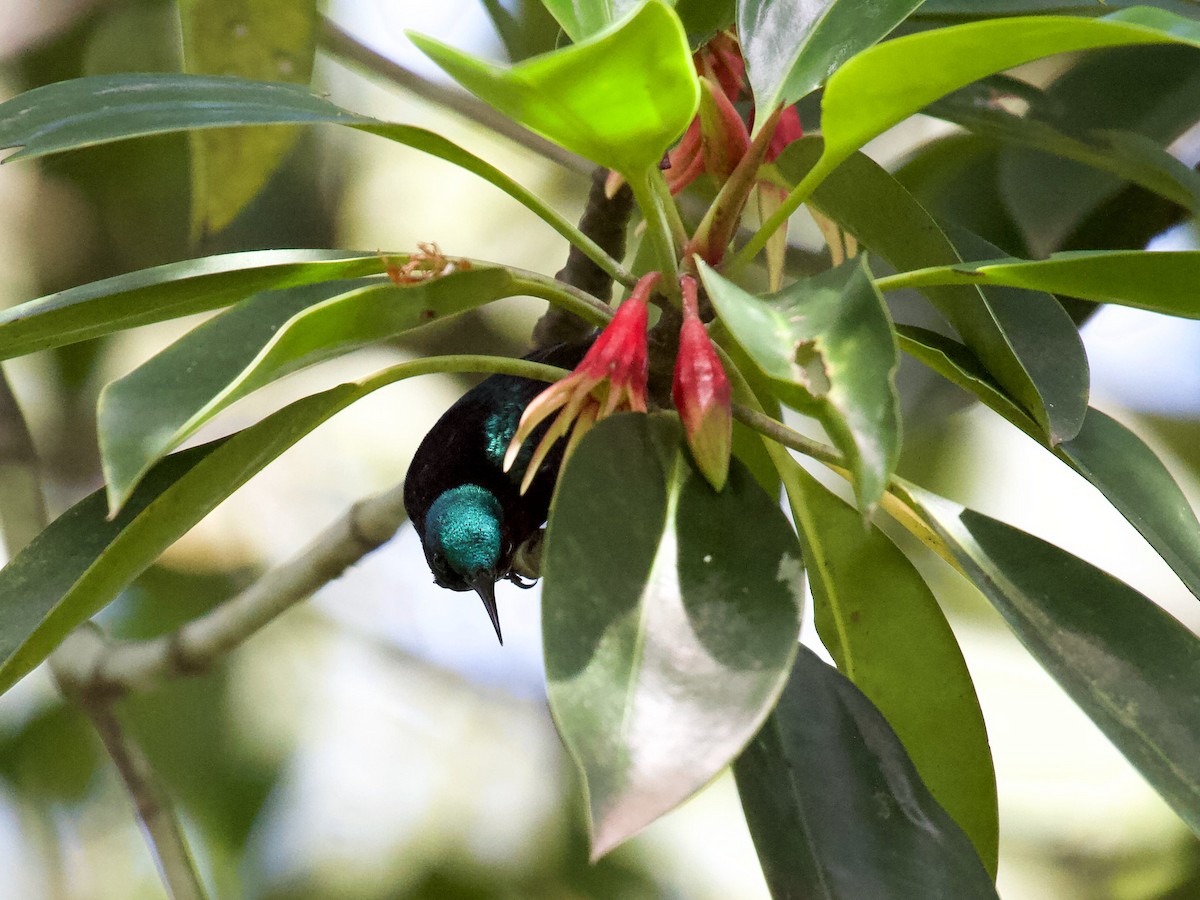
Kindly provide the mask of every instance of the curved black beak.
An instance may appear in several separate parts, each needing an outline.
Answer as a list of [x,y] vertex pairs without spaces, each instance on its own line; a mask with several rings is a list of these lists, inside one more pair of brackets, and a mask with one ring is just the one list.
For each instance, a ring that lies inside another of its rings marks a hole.
[[494,590],[496,582],[490,572],[480,572],[469,584],[479,595],[494,627],[500,644],[503,645],[503,640]]

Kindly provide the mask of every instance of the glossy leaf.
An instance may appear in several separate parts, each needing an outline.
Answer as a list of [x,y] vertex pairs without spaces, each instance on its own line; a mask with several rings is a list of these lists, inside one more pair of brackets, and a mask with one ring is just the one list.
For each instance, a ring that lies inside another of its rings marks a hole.
[[[1128,131],[1090,130],[1075,133],[1041,113],[1042,107],[1050,105],[1034,90],[1022,91],[1020,97],[1030,103],[1028,111],[1021,115],[1014,114],[994,101],[994,92],[1002,90],[1005,82],[992,83],[985,81],[960,90],[926,107],[925,113],[960,125],[975,133],[1011,145],[1037,150],[1080,163],[1117,177],[1117,184],[1126,181],[1138,184],[1196,213],[1200,210],[1200,174],[1182,163],[1149,137]],[[1062,190],[1054,190],[1055,198],[1061,203]],[[1085,187],[1085,201],[1094,202]]]
[[360,282],[327,282],[260,294],[203,324],[124,377],[106,386],[98,403],[98,432],[111,509],[119,509],[144,472],[231,403],[286,374],[431,322],[523,291],[524,285],[506,269],[475,267],[399,287],[386,280],[364,285]]
[[1140,6],[1095,19],[1058,16],[1001,18],[921,32],[876,45],[851,58],[829,78],[823,98],[821,123],[825,144],[822,156],[781,206],[731,261],[742,265],[764,247],[769,238],[839,164],[872,139],[917,112],[936,99],[981,78],[1050,55],[1103,47],[1171,43],[1200,47],[1200,23],[1160,10]]
[[888,312],[871,284],[865,259],[859,258],[821,275],[798,281],[776,293],[756,298],[700,262],[700,274],[723,323],[760,368],[773,381],[780,399],[797,410],[817,416],[850,462],[859,508],[865,513],[873,509],[885,489],[899,454],[899,407],[893,379],[899,358]]
[[18,95],[0,105],[0,148],[18,147],[5,161],[38,157],[140,136],[204,128],[249,125],[333,123],[351,125],[378,121],[343,110],[300,85],[249,81],[231,76],[141,73],[97,76],[54,83]]
[[[822,84],[845,61],[883,38],[921,4],[921,0],[886,0],[867,4],[853,0],[743,0],[738,5],[738,31],[757,110],[768,111],[794,103]],[[757,120],[766,121],[765,111]]]
[[881,287],[920,287],[935,284],[983,284],[1026,288],[1150,310],[1187,318],[1200,318],[1200,296],[1195,288],[1200,281],[1200,251],[1129,251],[1076,251],[1054,254],[1047,259],[1034,261],[1009,258],[936,267],[904,274],[890,284],[885,280]]
[[[318,17],[316,0],[188,0],[179,6],[185,72],[236,75],[244,78],[305,84],[310,80],[315,55]],[[192,185],[192,230],[197,238],[224,228],[266,183],[299,136],[295,129],[259,128],[199,132],[190,136]]]
[[696,48],[707,42],[719,31],[731,27],[735,21],[735,0],[676,0],[675,9],[687,32],[690,45]]
[[591,0],[582,3],[575,0],[542,0],[543,4],[554,17],[572,42],[578,43],[604,30],[630,12],[639,4],[640,0]]
[[921,17],[957,17],[974,19],[1033,14],[1057,14],[1079,16],[1102,16],[1116,9],[1139,6],[1153,6],[1183,15],[1195,14],[1195,0],[1104,0],[1103,4],[1095,0],[926,0],[918,12]]
[[0,148],[20,147],[4,161],[31,158],[143,136],[199,129],[250,125],[339,124],[382,137],[444,160],[481,177],[524,205],[616,278],[622,276],[611,259],[575,225],[497,168],[436,133],[421,128],[384,122],[344,110],[298,85],[250,81],[233,77],[172,74],[122,74],[77,79],[39,87],[0,104]]
[[122,330],[219,308],[237,302],[257,292],[331,280],[381,274],[387,265],[378,254],[360,254],[326,250],[265,250],[226,254],[164,265],[79,286],[0,310],[0,360],[98,337]]
[[[1089,408],[1079,435],[1054,447],[1052,452],[1094,485],[1158,552],[1194,595],[1200,598],[1200,523],[1181,489],[1159,458],[1135,433],[1098,410]],[[900,348],[974,395],[1045,447],[1045,438],[1031,419],[994,382],[965,347],[934,332],[903,326],[899,327]]]
[[939,534],[969,578],[994,605],[1023,644],[1194,831],[1200,832],[1200,640],[1159,606],[1129,586],[1059,548],[1005,524],[908,484],[896,488]]
[[685,32],[676,14],[661,0],[648,0],[630,18],[581,42],[507,68],[485,62],[425,36],[409,34],[414,43],[463,86],[505,114],[548,139],[599,164],[631,176],[638,175],[657,164],[671,143],[680,136],[695,114],[699,100],[699,89]]
[[[543,4],[551,13],[571,40],[577,42],[585,39],[605,29],[637,7],[640,0],[591,0],[581,3],[574,0],[542,0]],[[694,49],[704,43],[718,31],[733,24],[735,15],[735,0],[663,0],[674,8],[687,33],[690,45]]]
[[927,790],[896,734],[866,696],[848,680],[803,646],[776,710],[733,767],[745,815],[773,898],[905,900],[916,898],[996,899],[996,890],[967,837]]
[[[1084,56],[1031,101],[1028,112],[1063,133],[1081,135],[1102,147],[1108,142],[1119,156],[1128,148],[1136,154],[1156,156],[1195,123],[1200,114],[1200,55],[1191,47],[1150,46],[1112,49]],[[1087,249],[1084,245],[1065,247],[1064,242],[1106,203],[1114,199],[1126,185],[1122,177],[1025,147],[1010,144],[999,153],[998,181],[1012,215],[1020,223],[1031,258],[1040,258],[1059,249]],[[1144,241],[1098,243],[1096,247],[1144,247]],[[1130,215],[1122,215],[1122,227],[1129,227]]]
[[935,798],[969,836],[993,876],[997,865],[999,830],[995,775],[985,726],[972,680],[956,639],[928,585],[905,555],[874,525],[865,526],[860,516],[781,450],[775,452],[800,535],[814,600],[816,629],[841,672],[853,682],[887,718]]
[[826,142],[825,157],[818,166],[823,172],[879,134],[940,97],[981,78],[1050,55],[1109,46],[1178,43],[1200,47],[1200,23],[1149,7],[1136,7],[1098,18],[1051,16],[996,19],[918,33],[874,46],[850,59],[829,81],[822,103],[822,127]]
[[691,463],[675,416],[629,414],[602,421],[584,438],[561,476],[550,517],[544,554],[543,629],[549,701],[559,732],[583,774],[591,812],[593,858],[602,855],[692,795],[726,767],[760,727],[783,686],[796,651],[804,572],[795,536],[776,502],[766,495],[743,466],[734,459],[725,488],[716,494]]
[[[1087,406],[1087,360],[1076,327],[1062,308],[1050,298],[982,295],[976,286],[929,287],[923,292],[1002,385],[1033,415],[1053,442],[1069,439],[1079,431]],[[813,193],[813,203],[899,270],[942,264],[952,265],[963,258],[940,226],[897,180],[863,154],[853,154]],[[801,180],[822,151],[819,139],[806,139],[787,148],[777,161],[780,171],[792,182]]]
[[[409,377],[441,371],[491,371],[530,376],[532,363],[485,357],[426,358],[396,366],[356,383],[345,384],[295,402],[232,437],[169,456],[149,472],[115,519],[109,521],[104,489],[97,491],[64,513],[0,571],[0,694],[40,663],[70,631],[102,609],[170,546],[258,471],[334,414],[377,389]],[[553,379],[555,368],[536,367]]]

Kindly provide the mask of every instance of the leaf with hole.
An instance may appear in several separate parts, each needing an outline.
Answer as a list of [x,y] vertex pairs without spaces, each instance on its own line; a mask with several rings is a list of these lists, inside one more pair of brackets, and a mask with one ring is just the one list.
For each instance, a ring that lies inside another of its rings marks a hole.
[[874,287],[864,256],[817,276],[800,280],[776,293],[756,298],[700,261],[699,268],[706,290],[726,328],[773,383],[780,399],[797,410],[818,417],[851,466],[859,508],[866,514],[877,504],[895,467],[899,451],[899,407],[893,379],[899,359],[891,322],[880,296]]
[[[977,286],[957,285],[951,287],[931,286],[923,292],[996,378],[1037,420],[1053,443],[1071,438],[1079,431],[1087,406],[1088,368],[1082,342],[1070,317],[1051,297],[982,294]],[[952,239],[896,179],[862,153],[851,155],[815,192],[812,203],[856,236],[862,243],[900,270],[960,263],[962,258]],[[820,140],[808,138],[788,147],[776,162],[781,172],[793,183],[803,178],[822,151]],[[960,230],[955,239],[972,239],[970,234]]]

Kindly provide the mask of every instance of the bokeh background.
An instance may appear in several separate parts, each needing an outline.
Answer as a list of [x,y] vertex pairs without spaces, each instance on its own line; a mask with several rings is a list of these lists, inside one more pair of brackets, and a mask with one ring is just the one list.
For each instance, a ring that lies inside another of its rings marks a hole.
[[[507,644],[500,649],[476,598],[433,587],[411,527],[396,539],[259,634],[208,675],[124,701],[120,710],[181,804],[189,837],[215,896],[278,898],[766,898],[732,782],[727,776],[596,866],[588,865],[581,788],[553,730],[544,699],[537,591],[499,590]],[[228,229],[199,245],[190,241],[187,140],[178,135],[119,144],[0,168],[0,303],[7,305],[136,268],[234,249],[316,247],[402,251],[433,240],[447,251],[553,273],[565,260],[565,244],[546,225],[498,191],[449,165],[364,134],[320,129],[305,132],[265,190]],[[1130,900],[1200,897],[1200,844],[1018,645],[985,602],[938,561],[907,543],[949,611],[980,693],[998,771],[1002,830],[1000,892],[1008,900]],[[431,376],[381,390],[327,423],[251,482],[169,552],[101,617],[113,634],[154,635],[201,612],[290,556],[358,498],[399,482],[422,434],[470,381]],[[0,898],[160,898],[162,891],[128,799],[85,721],[61,701],[43,667],[0,700]],[[1200,630],[1200,608],[1165,565],[1096,491],[995,416],[905,369],[906,472],[945,494],[1053,541],[1134,585]],[[1094,404],[1132,426],[1158,450],[1195,504],[1200,464],[1200,326],[1139,311],[1105,308],[1083,328],[1092,368]],[[164,0],[0,0],[0,99],[53,80],[106,72],[176,70],[180,53],[176,6]],[[187,319],[6,363],[41,452],[50,502],[56,514],[100,484],[93,415],[98,390],[195,324]],[[242,401],[197,440],[242,428],[290,399],[434,351],[522,354],[542,304],[512,299],[307,371]],[[323,53],[313,83],[349,109],[433,129],[474,150],[575,218],[587,189],[587,173],[564,168]],[[481,1],[330,0],[323,11],[361,42],[435,80],[403,35],[407,27],[499,59],[504,51]],[[895,168],[923,145],[954,146],[953,128],[920,118],[880,138],[868,152]],[[1196,247],[1195,231],[1185,222],[1154,239],[1162,246]],[[1188,165],[1200,161],[1200,140],[1192,133],[1173,146]],[[795,239],[819,253],[817,230],[798,222]],[[1030,69],[1029,76],[1052,81],[1069,60]]]

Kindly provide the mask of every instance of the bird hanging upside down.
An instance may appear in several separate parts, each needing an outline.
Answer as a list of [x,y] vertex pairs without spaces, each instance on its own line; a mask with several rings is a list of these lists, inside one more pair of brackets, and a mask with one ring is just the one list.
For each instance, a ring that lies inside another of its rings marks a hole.
[[[536,430],[511,469],[504,471],[505,456],[526,407],[548,386],[542,381],[507,375],[492,375],[467,393],[444,413],[419,445],[406,477],[404,493],[405,507],[420,536],[427,561],[439,586],[457,591],[475,590],[481,598],[499,639],[503,642],[495,596],[495,582],[506,579],[527,588],[514,568],[514,558],[523,544],[535,537],[546,520],[566,442],[560,440],[549,452],[524,494],[519,490],[533,450],[550,423]],[[560,345],[528,355],[526,359],[571,369],[580,362],[592,341]]]

